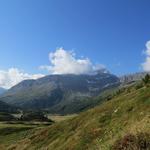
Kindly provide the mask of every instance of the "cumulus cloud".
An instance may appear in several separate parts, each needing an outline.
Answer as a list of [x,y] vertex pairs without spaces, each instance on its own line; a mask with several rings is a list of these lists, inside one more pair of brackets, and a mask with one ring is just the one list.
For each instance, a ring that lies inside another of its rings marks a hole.
[[150,42],[149,40],[146,44],[146,48],[145,55],[146,53],[146,58],[144,63],[142,63],[142,67],[144,71],[149,72],[150,70]]
[[104,66],[104,65],[99,64],[97,65],[92,64],[92,63],[89,58],[83,58],[77,59],[75,53],[72,51],[67,51],[62,48],[57,49],[55,50],[57,51],[49,53],[49,58],[51,65],[48,65],[40,66],[40,69],[44,69],[48,70],[51,74],[89,74],[93,73],[98,70],[106,70]]
[[32,75],[24,72],[16,68],[11,68],[7,70],[0,70],[0,87],[7,88],[7,89],[11,87],[24,80],[29,79],[35,79],[45,76],[41,74],[34,74]]

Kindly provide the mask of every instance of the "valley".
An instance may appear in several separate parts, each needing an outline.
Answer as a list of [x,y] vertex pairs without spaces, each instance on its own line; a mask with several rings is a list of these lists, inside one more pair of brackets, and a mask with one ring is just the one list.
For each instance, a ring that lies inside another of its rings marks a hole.
[[[142,83],[138,82],[138,83],[113,91],[108,91],[104,94],[107,98],[103,103],[93,108],[86,111],[82,112],[77,115],[66,116],[48,115],[53,121],[53,118],[56,122],[50,125],[36,124],[13,124],[9,125],[5,123],[1,125],[1,132],[0,139],[2,139],[0,143],[1,149],[3,150],[7,149],[12,150],[32,150],[36,149],[41,150],[45,149],[52,150],[80,150],[84,149],[91,150],[97,149],[95,150],[120,150],[119,147],[123,146],[128,148],[133,146],[133,149],[138,149],[139,146],[142,150],[143,145],[142,146],[141,142],[145,142],[144,149],[146,150],[150,148],[150,108],[150,91],[149,93],[150,87],[148,86],[138,86]],[[121,142],[127,138],[129,141],[125,145]],[[135,143],[130,142],[130,138],[134,138]],[[98,100],[101,97],[97,97]],[[142,137],[139,140],[138,137]]]
[[[9,146],[15,143],[23,138],[24,138],[29,134],[31,134],[35,132],[48,127],[52,125],[52,123],[48,121],[21,121],[17,120],[9,121],[11,120],[4,121],[0,120],[0,149],[3,150],[9,149]],[[53,122],[56,123],[70,119],[78,115],[75,114],[73,115],[60,116],[62,115],[55,115],[49,114],[48,117],[50,120],[51,118]],[[22,115],[20,114],[11,114],[17,118],[18,118]],[[1,115],[0,117],[1,119]]]
[[150,0],[0,0],[0,150],[150,150],[150,7]]

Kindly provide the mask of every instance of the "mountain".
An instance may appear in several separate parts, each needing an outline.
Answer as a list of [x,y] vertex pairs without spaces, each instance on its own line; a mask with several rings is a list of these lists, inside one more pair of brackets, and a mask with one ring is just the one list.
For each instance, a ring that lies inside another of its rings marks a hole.
[[4,102],[0,101],[0,112],[7,112],[12,113],[17,112],[17,108],[10,105]]
[[132,82],[135,82],[141,80],[143,77],[144,79],[144,76],[148,73],[146,72],[141,72],[132,74],[125,75],[120,77],[120,82],[124,84]]
[[[17,150],[37,150],[35,149],[41,150],[45,149],[52,150],[98,150],[149,150],[150,148],[150,129],[149,131],[150,123],[149,117],[150,111],[150,87],[141,87],[140,89],[136,89],[133,85],[127,88],[124,88],[115,93],[114,93],[113,97],[106,102],[94,108],[87,111],[81,113],[77,116],[68,120],[56,123],[51,126],[47,127],[32,129],[28,132],[23,131],[17,132],[19,134],[14,134],[13,130],[8,134],[4,136],[0,133],[5,142],[1,142],[0,144],[6,144],[2,147]],[[11,139],[13,135],[13,140]]]
[[0,87],[0,95],[4,93],[6,90],[6,89]]
[[[24,109],[45,109],[49,111],[49,112],[56,113],[58,112],[62,114],[73,113],[83,110],[89,105],[90,105],[91,101],[88,101],[85,99],[95,96],[99,95],[101,92],[107,89],[118,86],[120,84],[119,79],[119,78],[112,74],[99,72],[100,73],[98,73],[94,75],[74,75],[70,74],[66,75],[51,75],[41,78],[37,80],[29,80],[23,81],[15,86],[13,87],[0,97],[0,100]],[[68,105],[69,107],[70,108],[75,108],[74,110],[70,109],[68,110]]]

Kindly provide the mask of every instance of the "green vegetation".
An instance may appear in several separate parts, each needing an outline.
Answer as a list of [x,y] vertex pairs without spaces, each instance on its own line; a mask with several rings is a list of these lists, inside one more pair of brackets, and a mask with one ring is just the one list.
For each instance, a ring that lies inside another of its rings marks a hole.
[[0,112],[0,121],[15,121],[16,119],[14,116],[8,113],[2,112]]
[[78,114],[62,115],[53,114],[49,114],[47,115],[49,119],[53,120],[55,122],[59,122],[70,119],[78,115]]
[[14,113],[18,113],[18,111],[16,107],[13,107],[13,106],[1,101],[0,102],[0,112]]
[[150,134],[148,133],[139,133],[135,135],[130,134],[126,135],[121,139],[117,140],[113,146],[113,150],[149,150],[150,148]]
[[10,145],[15,143],[23,138],[25,138],[27,134],[32,134],[33,129],[35,130],[37,129],[38,131],[38,128],[42,128],[44,126],[41,124],[37,125],[29,124],[30,123],[26,124],[21,123],[14,121],[12,122],[0,122],[0,150],[6,150],[9,146]]
[[[80,113],[80,115],[74,117],[68,120],[62,121],[54,124],[48,127],[36,128],[31,129],[27,131],[22,131],[17,134],[13,135],[14,141],[9,140],[8,135],[2,139],[6,142],[5,143],[1,142],[1,149],[3,150],[4,146],[10,150],[36,150],[34,149],[43,150],[44,149],[53,150],[110,150],[115,148],[121,150],[117,147],[123,146],[123,150],[136,150],[137,147],[141,147],[145,150],[150,149],[149,145],[150,125],[149,117],[150,117],[150,87],[142,87],[136,90],[135,86],[131,86],[117,92],[114,92],[113,96],[103,103],[103,104],[85,112]],[[146,143],[146,147],[143,148],[142,143]],[[129,144],[123,144],[129,139]],[[131,142],[135,146],[132,149]],[[12,137],[12,133],[10,133],[10,134]],[[126,147],[129,145],[130,147]]]
[[112,88],[106,89],[103,91],[97,96],[92,98],[90,97],[83,98],[76,96],[76,99],[74,95],[73,98],[75,98],[71,100],[71,98],[68,100],[66,100],[60,103],[49,109],[48,110],[49,113],[54,114],[60,114],[65,115],[79,113],[85,111],[98,105],[101,104],[106,101],[110,100],[118,90],[118,87],[114,87]]
[[146,74],[144,78],[142,80],[145,86],[149,86],[150,84],[150,75],[148,74]]
[[20,118],[21,121],[44,121],[47,122],[45,121],[50,122],[54,122],[50,119],[48,119],[46,115],[41,111],[29,111],[27,112],[23,112],[23,113]]

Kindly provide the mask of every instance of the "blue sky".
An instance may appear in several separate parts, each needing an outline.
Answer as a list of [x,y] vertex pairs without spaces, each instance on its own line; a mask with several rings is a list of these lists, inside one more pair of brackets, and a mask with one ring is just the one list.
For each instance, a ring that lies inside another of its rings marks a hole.
[[48,58],[48,54],[55,51],[57,48],[62,47],[66,50],[74,50],[78,59],[82,56],[87,57],[95,64],[103,64],[113,73],[119,75],[141,71],[140,66],[143,61],[144,63],[145,56],[141,54],[145,47],[145,43],[150,40],[150,0],[12,0],[0,0],[0,70],[5,70],[13,67],[21,69],[30,74],[42,73],[44,72],[38,69],[40,65],[49,65],[50,63]]

